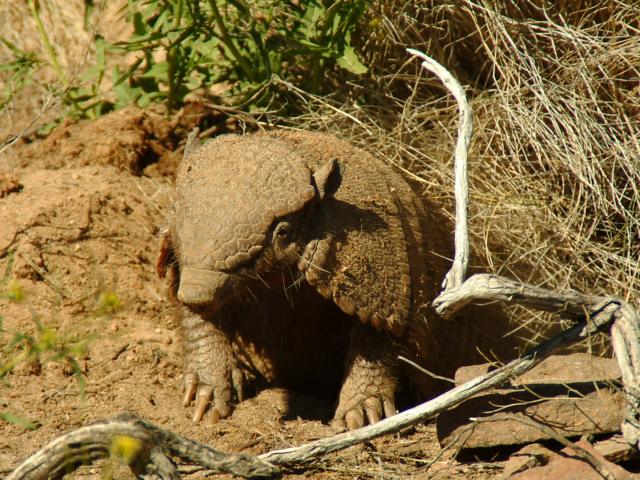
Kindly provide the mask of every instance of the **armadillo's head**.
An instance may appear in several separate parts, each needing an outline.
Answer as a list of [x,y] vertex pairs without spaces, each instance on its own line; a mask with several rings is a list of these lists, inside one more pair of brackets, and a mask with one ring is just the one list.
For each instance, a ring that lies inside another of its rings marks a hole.
[[264,136],[224,136],[216,139],[197,149],[185,158],[178,169],[176,184],[175,222],[173,226],[172,241],[173,254],[179,266],[177,299],[189,307],[215,310],[233,296],[242,278],[260,275],[260,268],[274,268],[278,262],[296,262],[303,246],[300,242],[301,220],[305,207],[322,197],[324,192],[324,184],[334,168],[335,161],[314,173],[287,142]]

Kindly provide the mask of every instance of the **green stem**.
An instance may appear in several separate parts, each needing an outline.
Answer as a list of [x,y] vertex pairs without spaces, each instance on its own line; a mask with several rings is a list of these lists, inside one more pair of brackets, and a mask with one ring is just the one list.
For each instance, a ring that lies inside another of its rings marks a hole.
[[320,83],[322,75],[325,69],[324,60],[320,55],[316,55],[316,61],[311,63],[313,64],[312,71],[312,76],[311,93],[315,94],[319,93],[320,87]]
[[224,23],[224,21],[221,15],[215,0],[208,0],[211,7],[214,18],[219,29],[223,40],[245,74],[251,81],[255,81],[255,77],[251,68],[244,58],[240,53],[233,42]]
[[179,60],[178,54],[175,50],[175,48],[169,47],[166,51],[168,66],[168,86],[169,88],[167,100],[167,104],[169,112],[173,111],[175,104],[176,81],[178,67],[177,63]]
[[50,41],[39,14],[39,9],[38,0],[27,0],[32,14],[35,21],[42,41],[44,45],[52,66],[63,83],[66,87],[68,84],[68,80],[66,75],[59,63],[57,55],[50,42]]
[[174,23],[174,29],[178,29],[180,25],[182,16],[183,6],[183,0],[178,0],[177,3],[177,10],[175,14]]
[[333,25],[334,18],[340,6],[343,2],[340,0],[335,1],[325,12],[325,18],[323,27],[319,37],[319,44],[323,45],[328,31]]

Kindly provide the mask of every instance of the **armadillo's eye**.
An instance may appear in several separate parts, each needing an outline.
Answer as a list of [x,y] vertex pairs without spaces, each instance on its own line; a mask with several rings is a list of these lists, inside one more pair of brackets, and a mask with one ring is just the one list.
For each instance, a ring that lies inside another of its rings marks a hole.
[[282,240],[287,239],[290,235],[292,231],[292,226],[289,222],[283,221],[276,225],[274,232],[274,239]]

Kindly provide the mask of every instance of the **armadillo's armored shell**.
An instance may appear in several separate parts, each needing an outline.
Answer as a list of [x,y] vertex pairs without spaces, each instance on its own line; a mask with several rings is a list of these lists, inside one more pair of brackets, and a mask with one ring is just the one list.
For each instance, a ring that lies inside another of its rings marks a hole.
[[280,141],[262,136],[229,136],[218,137],[189,153],[180,165],[176,180],[177,193],[176,206],[176,231],[180,232],[178,250],[181,264],[216,270],[232,270],[251,260],[263,247],[267,231],[275,218],[297,211],[315,196],[315,190],[311,182],[311,173],[302,159],[287,145]]
[[339,158],[342,165],[342,180],[332,197],[324,199],[316,210],[310,230],[310,238],[299,266],[308,281],[324,296],[332,299],[345,313],[357,316],[363,323],[371,323],[376,329],[389,331],[398,336],[402,335],[410,321],[419,321],[417,311],[422,309],[435,292],[425,292],[421,285],[428,283],[439,285],[439,281],[424,282],[425,276],[438,279],[442,272],[430,271],[429,247],[419,220],[424,214],[415,194],[404,180],[388,166],[363,151],[332,137],[320,134],[283,132],[275,134],[296,145],[299,150],[307,152],[305,158],[313,171],[330,158]]

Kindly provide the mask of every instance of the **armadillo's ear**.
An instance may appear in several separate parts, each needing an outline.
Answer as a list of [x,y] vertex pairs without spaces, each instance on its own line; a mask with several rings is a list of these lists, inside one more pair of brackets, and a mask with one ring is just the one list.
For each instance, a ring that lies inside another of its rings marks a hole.
[[160,278],[165,279],[168,286],[168,295],[170,300],[176,301],[179,284],[180,272],[175,251],[172,242],[171,229],[164,229],[161,233],[161,239],[159,252],[156,265],[157,272]]
[[331,159],[313,173],[312,178],[320,199],[322,199],[333,194],[337,190],[340,185],[342,174],[342,164],[336,159]]
[[169,236],[168,229],[162,232],[159,252],[156,265],[156,270],[159,277],[163,279],[166,277],[167,271],[170,266],[175,262],[175,257],[172,245]]

